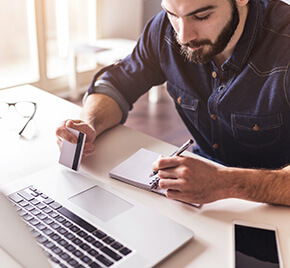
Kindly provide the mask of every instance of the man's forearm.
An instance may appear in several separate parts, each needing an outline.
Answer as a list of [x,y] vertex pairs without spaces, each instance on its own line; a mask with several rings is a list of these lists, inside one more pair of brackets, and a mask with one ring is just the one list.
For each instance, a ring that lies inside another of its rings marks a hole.
[[123,114],[121,109],[115,100],[108,96],[103,94],[95,93],[88,96],[84,104],[81,117],[87,123],[93,127],[96,131],[97,135],[101,134],[104,131],[120,123],[122,119]]
[[231,168],[227,169],[226,174],[227,178],[232,181],[232,190],[231,195],[235,197],[253,201],[269,203],[273,204],[286,205],[290,206],[290,165],[282,169],[276,170],[243,169],[241,168]]

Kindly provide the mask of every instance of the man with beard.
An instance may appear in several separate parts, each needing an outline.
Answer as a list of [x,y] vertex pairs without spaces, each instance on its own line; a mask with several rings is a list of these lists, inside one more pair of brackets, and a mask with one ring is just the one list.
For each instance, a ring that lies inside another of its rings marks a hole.
[[167,82],[168,92],[175,102],[177,111],[198,144],[193,152],[223,165],[213,165],[207,161],[186,156],[162,157],[153,164],[153,170],[158,171],[160,188],[167,189],[167,197],[188,202],[203,204],[226,198],[238,198],[275,204],[290,205],[290,52],[290,7],[281,1],[257,0],[162,0],[163,11],[148,22],[133,52],[89,88],[85,101],[81,120],[68,120],[56,131],[60,148],[63,139],[76,143],[76,138],[66,130],[65,125],[87,133],[87,141],[84,151],[84,155],[92,153],[94,149],[93,141],[103,131],[125,121],[128,112],[136,100],[153,86]]

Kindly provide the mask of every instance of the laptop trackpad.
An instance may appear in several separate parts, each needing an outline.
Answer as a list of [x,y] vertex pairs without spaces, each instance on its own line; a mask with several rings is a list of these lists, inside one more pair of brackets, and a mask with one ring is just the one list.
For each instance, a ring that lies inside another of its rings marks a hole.
[[100,187],[96,186],[88,189],[69,198],[69,200],[80,207],[98,218],[103,221],[108,221],[124,212],[134,206],[133,205]]

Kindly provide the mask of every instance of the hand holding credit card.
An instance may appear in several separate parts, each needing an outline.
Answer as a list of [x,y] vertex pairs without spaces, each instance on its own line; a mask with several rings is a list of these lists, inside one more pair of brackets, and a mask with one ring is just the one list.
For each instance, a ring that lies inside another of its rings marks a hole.
[[71,168],[76,171],[80,170],[79,169],[80,162],[82,157],[83,150],[86,138],[86,134],[71,128],[67,127],[66,128],[67,130],[77,137],[77,139],[78,139],[76,144],[71,143],[66,140],[63,140],[59,161],[59,163]]

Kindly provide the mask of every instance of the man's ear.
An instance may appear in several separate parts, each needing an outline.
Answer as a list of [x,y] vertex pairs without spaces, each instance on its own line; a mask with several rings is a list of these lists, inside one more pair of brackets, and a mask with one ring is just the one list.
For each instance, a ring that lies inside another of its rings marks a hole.
[[249,0],[236,0],[236,3],[238,7],[242,7],[247,5],[249,2]]

